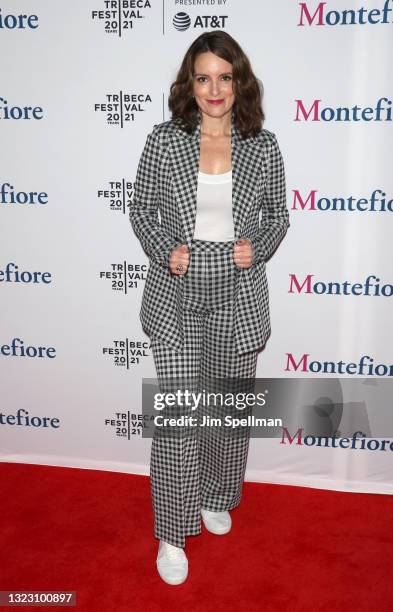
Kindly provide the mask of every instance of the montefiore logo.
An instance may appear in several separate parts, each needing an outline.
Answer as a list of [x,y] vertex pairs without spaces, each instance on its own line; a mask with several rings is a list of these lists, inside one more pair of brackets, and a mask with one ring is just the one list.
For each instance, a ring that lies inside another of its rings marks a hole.
[[41,120],[43,117],[43,108],[38,106],[34,107],[32,106],[16,106],[18,105],[10,106],[8,105],[8,101],[4,98],[0,96],[0,120],[32,120],[30,119]]
[[336,448],[348,448],[352,450],[366,450],[393,451],[393,441],[388,439],[378,439],[366,438],[364,433],[360,431],[354,432],[351,438],[347,437],[323,436],[319,436],[307,435],[303,437],[303,429],[299,428],[292,436],[286,427],[282,431],[282,436],[280,444],[287,444],[304,445],[312,447]]
[[8,415],[4,413],[0,412],[0,425],[14,425],[26,427],[30,427],[39,428],[45,427],[60,428],[60,421],[58,418],[45,416],[44,417],[38,416],[29,416],[29,412],[23,409],[18,409],[16,415],[10,414]]
[[392,121],[392,101],[385,97],[378,99],[375,107],[361,107],[357,105],[350,107],[333,107],[321,105],[322,99],[316,99],[310,103],[305,103],[300,99],[296,99],[296,111],[294,121],[330,122],[335,121],[347,122],[354,121]]
[[44,192],[32,191],[28,192],[19,190],[15,192],[14,186],[7,182],[0,184],[0,205],[18,205],[35,204],[44,205],[48,203],[48,193]]
[[18,15],[12,14],[3,14],[0,8],[0,29],[7,29],[11,30],[16,29],[35,29],[39,27],[37,15],[30,15],[22,14]]
[[44,358],[56,358],[56,350],[54,347],[36,346],[28,345],[30,346],[25,346],[24,341],[19,338],[14,338],[9,345],[7,344],[0,345],[0,356],[9,357],[24,357],[37,358],[35,357]]
[[392,22],[389,14],[392,10],[391,5],[391,0],[386,0],[382,8],[365,8],[337,10],[330,10],[330,5],[326,2],[321,2],[315,7],[314,2],[310,8],[311,3],[303,2],[299,3],[300,13],[298,26],[316,26],[363,25],[368,24],[372,25],[381,24],[387,24]]
[[393,285],[389,283],[380,285],[380,279],[374,275],[369,275],[364,282],[355,282],[345,281],[341,282],[335,281],[313,281],[314,274],[309,274],[300,280],[295,274],[289,274],[290,280],[288,293],[298,293],[325,295],[365,296],[378,297],[391,297],[393,294]]
[[20,271],[18,265],[12,262],[11,262],[6,265],[4,270],[0,270],[0,282],[20,283],[29,284],[29,283],[36,284],[44,283],[45,284],[50,284],[52,281],[52,277],[51,273],[47,272],[31,271],[26,270]]
[[223,29],[226,25],[226,20],[228,19],[228,15],[199,15],[195,18],[194,22],[191,21],[191,17],[185,12],[177,12],[173,18],[173,27],[179,31],[184,31],[191,27],[196,28]]
[[292,189],[293,197],[292,210],[320,211],[324,212],[328,211],[353,212],[393,212],[393,199],[387,199],[384,191],[380,189],[375,189],[370,196],[357,198],[353,196],[345,197],[329,197],[325,196],[319,197],[317,189],[313,189],[303,193],[298,189]]
[[287,362],[284,371],[307,372],[313,374],[319,374],[323,373],[330,374],[346,374],[358,376],[393,376],[393,364],[381,364],[375,365],[373,358],[367,355],[363,355],[360,359],[358,363],[340,361],[336,362],[332,361],[328,361],[310,360],[310,353],[303,354],[300,358],[295,356],[291,353],[286,353],[287,357]]

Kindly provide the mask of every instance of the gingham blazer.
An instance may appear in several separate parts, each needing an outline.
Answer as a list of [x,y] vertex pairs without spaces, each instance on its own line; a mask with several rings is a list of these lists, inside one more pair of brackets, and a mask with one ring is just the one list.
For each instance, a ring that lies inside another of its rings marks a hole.
[[[194,235],[200,143],[200,117],[196,130],[190,135],[180,128],[178,118],[155,125],[147,137],[137,169],[129,215],[132,228],[149,258],[149,266],[144,288],[139,316],[144,330],[150,336],[155,335],[175,350],[181,351],[183,346],[182,306],[184,276],[172,274],[169,268],[169,257],[172,249],[181,244],[189,244]],[[286,201],[284,164],[275,135],[264,128],[256,137],[242,138],[232,113],[232,201],[235,239],[246,237],[250,239],[254,249],[253,266],[245,269],[237,268],[234,298],[234,334],[237,350],[241,354],[263,347],[271,332],[268,287],[264,263],[272,254],[284,236],[290,224]]]

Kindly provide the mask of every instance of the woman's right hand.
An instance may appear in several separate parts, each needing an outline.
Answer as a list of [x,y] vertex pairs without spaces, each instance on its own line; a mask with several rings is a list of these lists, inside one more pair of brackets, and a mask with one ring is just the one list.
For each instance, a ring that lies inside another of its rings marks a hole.
[[[189,260],[190,256],[188,247],[185,243],[181,245],[176,247],[171,251],[169,262],[169,267],[172,273],[178,275],[184,275],[187,271],[189,264]],[[177,269],[178,265],[181,269],[179,270]]]

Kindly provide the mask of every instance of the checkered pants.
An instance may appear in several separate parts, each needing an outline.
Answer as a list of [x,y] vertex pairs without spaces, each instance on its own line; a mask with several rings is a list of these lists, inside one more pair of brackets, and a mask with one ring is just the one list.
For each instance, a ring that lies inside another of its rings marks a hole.
[[[159,338],[151,337],[151,345],[159,385],[162,392],[179,390],[179,379],[189,389],[214,391],[241,388],[241,379],[255,380],[257,351],[239,355],[236,350],[233,337],[233,299],[236,274],[240,272],[233,261],[233,242],[213,242],[195,239],[190,244],[190,263],[184,279],[184,347],[182,352],[177,352],[163,344]],[[201,435],[199,427],[180,428],[170,435],[166,435],[155,426],[151,447],[150,478],[154,518],[154,536],[178,547],[185,547],[185,536],[201,534],[201,507],[213,511],[231,510],[240,503],[249,446],[249,429],[239,435],[223,433],[223,428]],[[213,415],[218,406],[212,407],[208,402],[189,412],[182,407],[182,414],[192,414],[200,419],[203,414]]]

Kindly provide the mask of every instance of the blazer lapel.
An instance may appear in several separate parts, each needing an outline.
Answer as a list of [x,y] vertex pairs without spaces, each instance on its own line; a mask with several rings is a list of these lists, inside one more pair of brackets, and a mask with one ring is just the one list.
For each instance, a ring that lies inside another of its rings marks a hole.
[[263,149],[259,146],[259,141],[257,137],[250,137],[246,139],[242,139],[241,135],[237,128],[232,113],[232,199],[235,239],[240,238],[243,234],[243,230],[249,209],[253,205],[258,192],[258,186],[262,178]]
[[[189,245],[194,235],[197,201],[197,194],[200,148],[200,137],[201,123],[199,114],[197,126],[194,133],[190,135],[178,128],[169,148],[169,156],[171,167],[174,191],[183,226],[186,241]],[[249,207],[253,204],[261,174],[261,165],[263,160],[262,147],[257,146],[257,138],[242,139],[234,120],[234,113],[232,112],[231,144],[232,166],[232,204],[235,238],[240,238]]]

